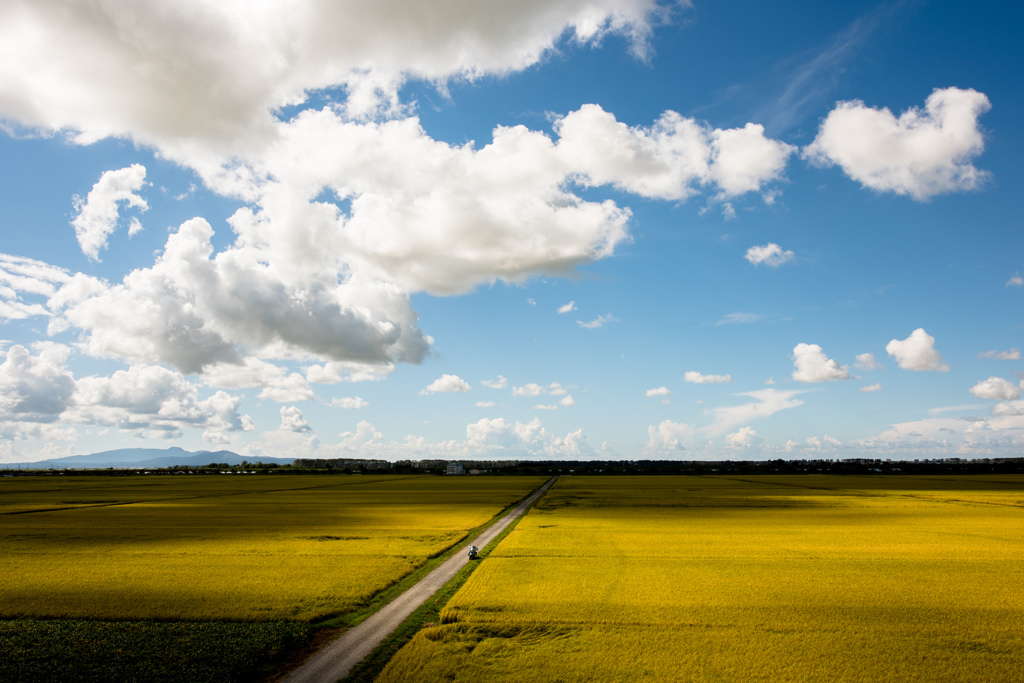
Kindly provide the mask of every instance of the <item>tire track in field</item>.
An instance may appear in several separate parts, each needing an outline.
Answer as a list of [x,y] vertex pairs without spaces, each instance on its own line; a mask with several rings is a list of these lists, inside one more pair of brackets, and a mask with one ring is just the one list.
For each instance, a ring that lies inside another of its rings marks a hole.
[[[348,630],[284,679],[283,683],[333,683],[343,678],[360,662],[365,658],[410,615],[455,576],[469,561],[467,555],[460,552],[454,555],[401,595],[355,627]],[[470,542],[483,548],[519,517],[551,487],[558,477],[552,478],[488,529]]]

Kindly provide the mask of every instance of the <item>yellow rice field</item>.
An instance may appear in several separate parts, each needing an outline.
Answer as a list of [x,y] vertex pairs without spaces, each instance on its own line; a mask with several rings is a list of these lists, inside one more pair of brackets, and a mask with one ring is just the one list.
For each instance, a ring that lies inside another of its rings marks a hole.
[[867,681],[1024,681],[1024,476],[986,477],[844,477],[828,476],[672,477],[563,477],[540,503],[478,568],[443,612],[441,625],[422,630],[391,662],[378,681]]
[[59,475],[0,479],[0,617],[77,617],[111,619],[252,620],[308,620],[355,610],[375,594],[466,537],[467,533],[543,483],[541,478],[464,478],[373,476],[291,476],[281,474],[253,476],[184,475],[113,477]]

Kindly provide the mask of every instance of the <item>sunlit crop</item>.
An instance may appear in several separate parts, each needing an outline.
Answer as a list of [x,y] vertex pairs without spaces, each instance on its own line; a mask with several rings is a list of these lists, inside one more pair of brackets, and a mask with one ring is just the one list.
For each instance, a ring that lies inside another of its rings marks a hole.
[[441,614],[442,624],[422,631],[392,661],[380,680],[535,681],[818,680],[1023,680],[1024,669],[1024,477],[663,477],[564,477],[474,573]]
[[464,535],[540,484],[541,478],[463,478],[372,476],[224,476],[174,475],[169,476],[8,478],[0,482],[0,617],[81,617],[115,619],[305,620],[350,611],[428,560],[463,539]]

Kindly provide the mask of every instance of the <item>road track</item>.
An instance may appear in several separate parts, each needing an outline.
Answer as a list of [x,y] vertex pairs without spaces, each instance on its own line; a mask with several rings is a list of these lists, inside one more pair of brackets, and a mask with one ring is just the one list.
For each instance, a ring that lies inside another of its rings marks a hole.
[[[390,603],[356,626],[344,632],[341,636],[308,660],[285,679],[283,683],[334,683],[348,675],[352,668],[366,657],[414,611],[456,575],[469,561],[466,553],[458,552]],[[545,493],[558,477],[553,477],[496,523],[469,543],[483,548],[495,538],[516,519],[523,515],[530,506]]]

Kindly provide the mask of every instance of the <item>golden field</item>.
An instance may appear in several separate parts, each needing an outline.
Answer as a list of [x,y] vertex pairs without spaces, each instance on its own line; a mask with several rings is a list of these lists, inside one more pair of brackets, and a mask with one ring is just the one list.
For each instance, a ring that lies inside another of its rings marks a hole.
[[544,480],[530,477],[464,478],[377,476],[303,476],[277,475],[48,476],[0,478],[0,617],[208,620],[308,620],[351,611],[366,603],[370,597],[465,538],[466,534],[536,488]]
[[563,477],[480,566],[441,614],[442,625],[422,630],[391,662],[378,681],[778,681],[791,680],[1012,681],[1024,679],[1024,476],[986,477],[859,477],[813,476],[685,477]]

